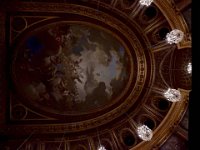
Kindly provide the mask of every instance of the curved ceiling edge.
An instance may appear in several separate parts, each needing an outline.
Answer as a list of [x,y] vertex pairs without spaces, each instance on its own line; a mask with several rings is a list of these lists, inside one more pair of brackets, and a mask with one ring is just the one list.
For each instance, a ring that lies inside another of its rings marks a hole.
[[131,149],[132,150],[142,149],[146,150],[157,148],[166,141],[166,140],[172,133],[171,131],[175,129],[179,123],[182,117],[183,117],[187,107],[188,107],[189,93],[190,92],[189,90],[179,89],[182,95],[182,98],[180,102],[178,103],[173,103],[169,111],[165,117],[159,125],[153,132],[154,136],[151,140],[151,142],[147,142],[143,141]]

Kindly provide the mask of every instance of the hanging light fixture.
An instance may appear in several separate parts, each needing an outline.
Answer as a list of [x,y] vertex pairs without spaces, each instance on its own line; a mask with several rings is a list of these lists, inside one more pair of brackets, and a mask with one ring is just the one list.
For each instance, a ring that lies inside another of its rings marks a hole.
[[188,63],[187,67],[187,71],[190,75],[192,71],[192,64],[190,63]]
[[167,33],[166,38],[167,43],[171,44],[175,43],[176,44],[182,41],[184,36],[184,34],[181,30],[175,29],[171,31],[172,32]]
[[169,101],[174,102],[180,101],[181,97],[181,94],[179,90],[168,88],[168,90],[164,93],[164,97]]
[[150,4],[154,1],[152,0],[141,0],[139,1],[141,5],[143,5],[147,6],[152,5]]
[[99,145],[97,149],[98,150],[106,150],[106,148],[102,145],[100,140],[98,128],[97,129],[97,134]]
[[101,144],[98,148],[98,150],[106,150],[104,146],[102,145]]
[[150,141],[151,140],[153,136],[153,132],[152,131],[149,127],[145,125],[142,125],[137,128],[137,133],[139,137],[140,138],[145,141]]

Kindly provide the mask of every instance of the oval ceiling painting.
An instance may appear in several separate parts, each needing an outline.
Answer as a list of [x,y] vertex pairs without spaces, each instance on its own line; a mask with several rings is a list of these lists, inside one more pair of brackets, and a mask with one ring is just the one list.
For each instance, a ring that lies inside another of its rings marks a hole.
[[15,54],[15,58],[12,64],[12,70],[14,82],[19,95],[28,103],[47,112],[58,114],[87,113],[95,110],[100,107],[107,105],[116,100],[116,98],[125,87],[129,78],[129,73],[127,67],[128,61],[128,56],[124,47],[114,36],[102,29],[87,25],[63,22],[47,25],[28,34],[18,50]]

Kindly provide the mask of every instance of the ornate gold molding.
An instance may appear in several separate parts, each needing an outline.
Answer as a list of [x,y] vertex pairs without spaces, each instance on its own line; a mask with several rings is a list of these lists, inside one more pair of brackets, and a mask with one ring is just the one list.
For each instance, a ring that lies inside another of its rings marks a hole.
[[[188,26],[187,25],[181,13],[177,13],[177,12],[174,8],[172,4],[172,3],[168,2],[170,1],[155,0],[154,2],[157,7],[158,7],[165,17],[172,28],[173,29],[178,29],[182,31],[187,35],[189,32]],[[178,49],[180,49],[184,47],[186,47],[190,44],[192,43],[187,41],[189,40],[188,39],[186,35],[185,37],[182,42],[181,42],[177,45],[178,47]]]
[[182,89],[179,89],[182,95],[182,98],[180,102],[174,103],[172,105],[168,113],[163,120],[155,130],[153,133],[154,134],[152,140],[149,142],[147,142],[143,141],[131,149],[132,150],[147,150],[156,148],[163,144],[166,140],[172,133],[172,131],[174,131],[178,125],[185,112],[188,105],[189,95],[189,93],[190,91]]
[[[55,133],[72,132],[76,132],[93,128],[107,123],[113,120],[121,115],[125,112],[137,101],[140,94],[146,81],[147,75],[147,62],[151,64],[152,62],[151,58],[147,61],[146,58],[147,57],[152,57],[149,51],[144,49],[144,43],[140,43],[140,41],[132,29],[122,22],[109,14],[102,12],[99,13],[98,11],[94,9],[89,7],[72,4],[45,3],[36,3],[28,2],[30,3],[23,2],[15,8],[13,4],[8,5],[9,10],[22,12],[32,12],[36,13],[46,12],[53,13],[52,17],[60,17],[56,13],[76,14],[81,16],[85,16],[102,22],[123,34],[130,43],[131,45],[131,49],[129,45],[128,54],[131,55],[129,51],[134,51],[137,57],[137,76],[135,85],[131,85],[133,86],[129,95],[125,98],[123,103],[118,106],[114,109],[102,115],[95,118],[83,121],[70,123],[45,124],[35,125],[29,125],[22,127],[20,125],[16,125],[12,126],[12,129],[8,132],[15,132],[15,130],[25,130],[27,133],[33,131],[31,130],[36,130],[37,133]],[[139,26],[135,24],[134,28],[140,32]],[[141,36],[147,45],[148,41],[141,35]],[[132,71],[133,63],[131,60],[130,67]],[[149,75],[150,78],[153,72],[151,68]],[[151,83],[152,80],[151,77],[147,84]],[[133,72],[131,71],[130,76],[133,77]],[[143,97],[145,97],[147,93],[143,93]],[[148,56],[144,53],[149,53]],[[118,37],[122,42],[124,41]],[[131,23],[134,24],[134,22]]]

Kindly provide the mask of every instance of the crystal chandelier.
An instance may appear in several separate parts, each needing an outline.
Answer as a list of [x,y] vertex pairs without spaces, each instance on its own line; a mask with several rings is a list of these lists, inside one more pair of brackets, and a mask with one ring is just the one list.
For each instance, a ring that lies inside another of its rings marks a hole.
[[100,145],[98,148],[98,150],[106,150],[104,146]]
[[141,125],[143,126],[139,126],[137,129],[138,136],[143,140],[146,141],[150,141],[153,136],[152,130],[148,127],[145,125]]
[[187,67],[187,71],[190,75],[192,71],[192,64],[190,63],[188,63]]
[[154,1],[152,0],[141,0],[139,1],[141,5],[143,5],[147,6],[152,5],[150,4]]
[[175,102],[180,101],[181,97],[181,94],[179,90],[168,88],[168,90],[164,93],[164,97],[167,98],[168,101]]
[[175,43],[176,44],[180,42],[180,40],[181,42],[184,36],[184,34],[181,30],[175,29],[171,31],[172,32],[167,33],[166,38],[167,43],[171,44]]

